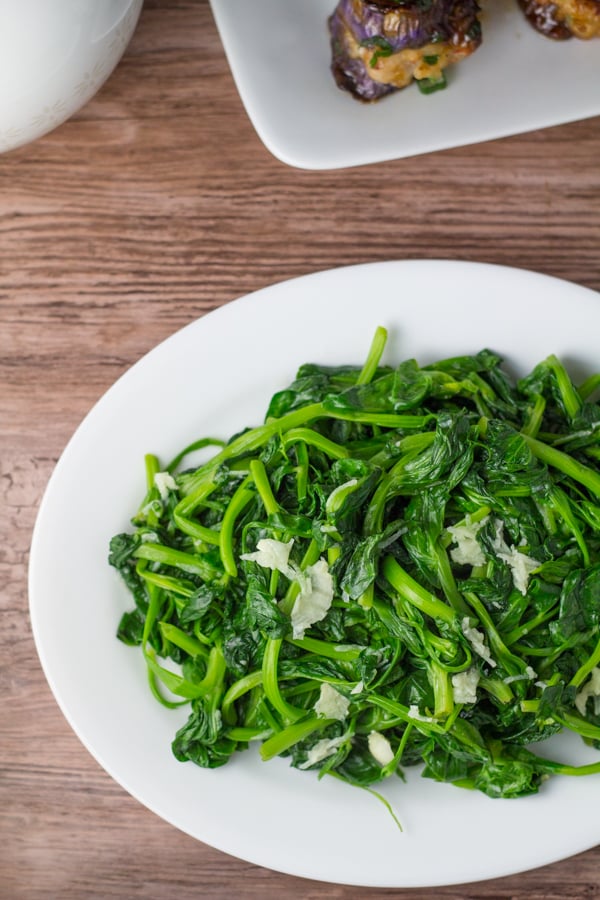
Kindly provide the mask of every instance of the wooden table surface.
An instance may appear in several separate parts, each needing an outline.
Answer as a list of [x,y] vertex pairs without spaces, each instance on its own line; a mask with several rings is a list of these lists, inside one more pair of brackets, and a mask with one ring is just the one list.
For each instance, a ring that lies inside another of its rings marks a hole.
[[[137,30],[120,64],[96,97],[69,121],[39,141],[0,156],[0,439],[2,502],[0,509],[0,696],[0,898],[192,898],[273,897],[302,898],[427,897],[430,890],[367,890],[303,880],[236,860],[177,831],[134,800],[103,771],[72,732],[53,699],[38,662],[28,616],[27,567],[32,528],[45,485],[71,433],[105,390],[150,348],[182,326],[245,293],[293,276],[351,263],[405,258],[446,258],[507,264],[559,276],[600,291],[600,118],[421,157],[339,171],[313,172],[291,169],[277,160],[262,146],[239,100],[207,3],[200,0],[147,0]],[[600,847],[541,869],[488,882],[436,890],[434,895],[449,898],[585,898],[600,895]]]

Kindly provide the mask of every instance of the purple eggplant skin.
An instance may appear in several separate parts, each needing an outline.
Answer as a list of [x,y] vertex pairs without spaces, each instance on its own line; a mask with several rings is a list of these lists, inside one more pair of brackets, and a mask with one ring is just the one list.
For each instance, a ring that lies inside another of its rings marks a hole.
[[[378,38],[384,38],[393,52],[413,48],[418,48],[435,39],[439,40],[450,38],[448,20],[457,4],[455,0],[405,0],[399,3],[388,0],[340,0],[334,15],[345,23],[359,43]],[[464,6],[473,6],[476,4],[466,2]]]
[[373,46],[374,50],[382,43],[385,47],[385,56],[392,56],[405,50],[417,50],[434,45],[440,49],[450,49],[457,59],[474,51],[481,42],[481,29],[478,16],[479,10],[478,0],[354,0],[339,0],[337,7],[328,20],[332,53],[332,72],[338,86],[360,100],[371,103],[404,87],[372,76],[363,54],[359,55],[357,48]]
[[384,84],[376,81],[369,76],[367,68],[361,59],[351,56],[347,49],[347,30],[341,17],[335,13],[329,18],[329,26],[332,50],[332,63],[331,67],[334,78],[339,88],[352,94],[358,99],[368,102],[376,101],[396,90],[393,86]]

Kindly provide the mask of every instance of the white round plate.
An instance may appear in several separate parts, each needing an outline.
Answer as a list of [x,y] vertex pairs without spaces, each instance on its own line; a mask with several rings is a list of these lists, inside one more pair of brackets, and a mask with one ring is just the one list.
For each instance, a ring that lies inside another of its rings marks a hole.
[[[600,296],[591,290],[535,273],[489,265],[441,261],[405,261],[369,264],[318,273],[265,288],[206,315],[164,341],[123,375],[89,413],[67,446],[48,484],[34,531],[30,565],[30,612],[36,644],[45,674],[64,715],[88,750],[122,787],[165,820],[203,842],[247,861],[297,876],[363,886],[411,887],[463,883],[516,873],[570,856],[600,843],[600,776],[551,778],[536,796],[506,801],[422,779],[417,770],[409,770],[406,783],[394,778],[382,787],[404,827],[401,833],[384,807],[368,792],[294,769],[282,758],[264,764],[253,750],[241,753],[220,770],[205,770],[175,761],[169,745],[188,712],[163,709],[149,693],[140,650],[122,645],[115,636],[118,619],[132,603],[116,572],[107,563],[109,538],[125,529],[144,492],[144,453],[153,452],[166,462],[191,441],[206,434],[226,438],[246,426],[260,424],[272,393],[289,383],[302,362],[362,364],[377,325],[389,328],[388,363],[413,356],[423,363],[488,347],[502,354],[511,368],[522,373],[552,352],[560,356],[577,378],[599,368]],[[583,763],[598,757],[578,739],[554,738],[545,753]]]

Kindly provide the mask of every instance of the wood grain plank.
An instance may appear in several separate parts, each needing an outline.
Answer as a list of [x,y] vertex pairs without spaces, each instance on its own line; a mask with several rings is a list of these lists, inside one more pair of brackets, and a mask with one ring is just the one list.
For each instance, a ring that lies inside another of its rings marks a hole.
[[[600,118],[415,158],[333,172],[294,171],[273,158],[256,137],[237,93],[206,1],[146,0],[138,29],[122,61],[98,95],[72,119],[41,140],[0,157],[0,685],[4,715],[0,732],[0,898],[10,900],[105,898],[289,898],[361,900],[366,897],[426,898],[431,891],[370,890],[301,880],[237,860],[181,834],[131,798],[98,766],[70,729],[50,693],[36,656],[27,609],[27,569],[32,528],[47,480],[73,430],[104,391],[135,361],[174,331],[236,297],[287,278],[330,267],[388,259],[447,258],[500,263],[544,272],[600,290]],[[436,890],[435,897],[558,900],[600,896],[600,847],[569,860],[509,878]]]

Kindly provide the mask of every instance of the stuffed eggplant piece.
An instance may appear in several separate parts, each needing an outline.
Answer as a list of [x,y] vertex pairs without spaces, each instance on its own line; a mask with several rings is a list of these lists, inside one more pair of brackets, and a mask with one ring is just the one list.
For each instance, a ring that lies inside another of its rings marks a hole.
[[520,6],[532,26],[540,33],[556,40],[564,40],[573,37],[585,40],[600,37],[600,0],[518,0]]
[[481,43],[480,7],[477,0],[373,0],[340,0],[329,20],[332,54],[332,71],[339,87],[350,92],[357,99],[368,102],[375,101],[416,81],[425,93],[445,86],[445,68],[472,54]]

